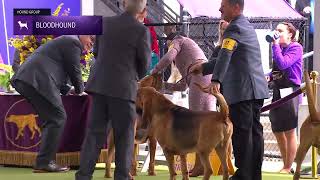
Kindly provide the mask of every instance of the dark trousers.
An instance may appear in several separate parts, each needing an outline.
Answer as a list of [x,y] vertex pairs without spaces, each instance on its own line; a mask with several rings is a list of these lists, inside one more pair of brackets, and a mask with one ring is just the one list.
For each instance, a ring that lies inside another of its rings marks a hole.
[[41,131],[41,140],[40,149],[36,159],[35,167],[37,168],[46,167],[50,161],[55,160],[56,154],[60,140],[61,135],[64,127],[65,121],[67,117],[63,105],[59,106],[56,106],[49,102],[49,101],[36,91],[36,89],[29,85],[21,81],[16,81],[14,84],[15,89],[31,103],[34,109],[39,116],[39,118],[42,122]]
[[95,94],[91,96],[93,97],[91,109],[89,126],[88,127],[86,137],[83,143],[80,156],[80,167],[76,174],[76,180],[88,180],[92,179],[92,175],[101,150],[106,141],[107,135],[108,122],[111,121],[114,132],[115,152],[115,162],[116,166],[114,178],[117,180],[129,180],[129,172],[131,165],[132,155],[133,153],[134,137],[135,103],[132,101]]
[[234,127],[232,139],[233,148],[235,159],[235,166],[238,168],[233,177],[233,180],[261,180],[261,169],[263,158],[264,145],[263,134],[263,127],[260,122],[260,109],[263,104],[263,100],[249,100],[247,101],[243,101],[229,106],[230,112],[230,116]]

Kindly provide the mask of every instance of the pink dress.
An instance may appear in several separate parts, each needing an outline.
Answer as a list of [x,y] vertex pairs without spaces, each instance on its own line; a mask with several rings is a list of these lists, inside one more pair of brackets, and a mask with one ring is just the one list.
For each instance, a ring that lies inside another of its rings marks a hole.
[[[207,61],[206,57],[201,49],[192,39],[177,35],[173,40],[170,46],[168,51],[154,68],[153,72],[158,72],[164,69],[174,61],[183,78],[187,75],[190,67],[193,64]],[[194,85],[194,81],[202,85],[207,85],[211,83],[211,75],[202,76],[201,74],[197,75],[190,74],[188,77],[182,80],[178,84],[172,83],[167,83],[166,88],[173,91],[184,91],[189,87],[189,110],[208,111],[208,110],[212,111],[216,109],[216,101],[214,96],[201,92],[198,87]]]

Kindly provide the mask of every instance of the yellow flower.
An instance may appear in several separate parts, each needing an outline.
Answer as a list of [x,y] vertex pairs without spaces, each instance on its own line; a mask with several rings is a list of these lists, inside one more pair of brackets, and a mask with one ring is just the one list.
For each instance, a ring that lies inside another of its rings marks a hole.
[[94,56],[92,52],[90,52],[86,54],[85,55],[84,59],[87,61],[90,61],[93,57]]
[[29,41],[29,36],[23,36],[23,41]]
[[47,40],[45,39],[47,38],[42,38],[41,40],[41,44],[45,44]]
[[25,60],[25,56],[21,53],[19,54],[20,60],[20,64],[22,64]]
[[32,43],[29,41],[24,41],[23,43],[26,48],[28,48],[32,47]]
[[33,43],[35,43],[37,40],[35,36],[33,35],[30,36],[30,41]]
[[30,47],[29,50],[32,54],[33,53],[35,49],[32,47]]

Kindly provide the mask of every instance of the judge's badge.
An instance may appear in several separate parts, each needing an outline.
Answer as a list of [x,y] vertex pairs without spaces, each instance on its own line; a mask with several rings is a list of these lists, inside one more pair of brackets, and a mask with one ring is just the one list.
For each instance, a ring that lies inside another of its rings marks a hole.
[[223,40],[222,47],[223,48],[227,49],[231,51],[234,50],[235,47],[237,43],[234,39],[228,38],[226,38]]

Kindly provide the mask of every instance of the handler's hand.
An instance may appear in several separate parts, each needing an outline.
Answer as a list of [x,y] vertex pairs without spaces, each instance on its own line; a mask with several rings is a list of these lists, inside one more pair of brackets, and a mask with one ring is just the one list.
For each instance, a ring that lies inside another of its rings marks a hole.
[[202,63],[197,63],[199,64],[192,65],[190,68],[189,73],[195,74],[196,75],[201,73],[202,75],[203,70]]

